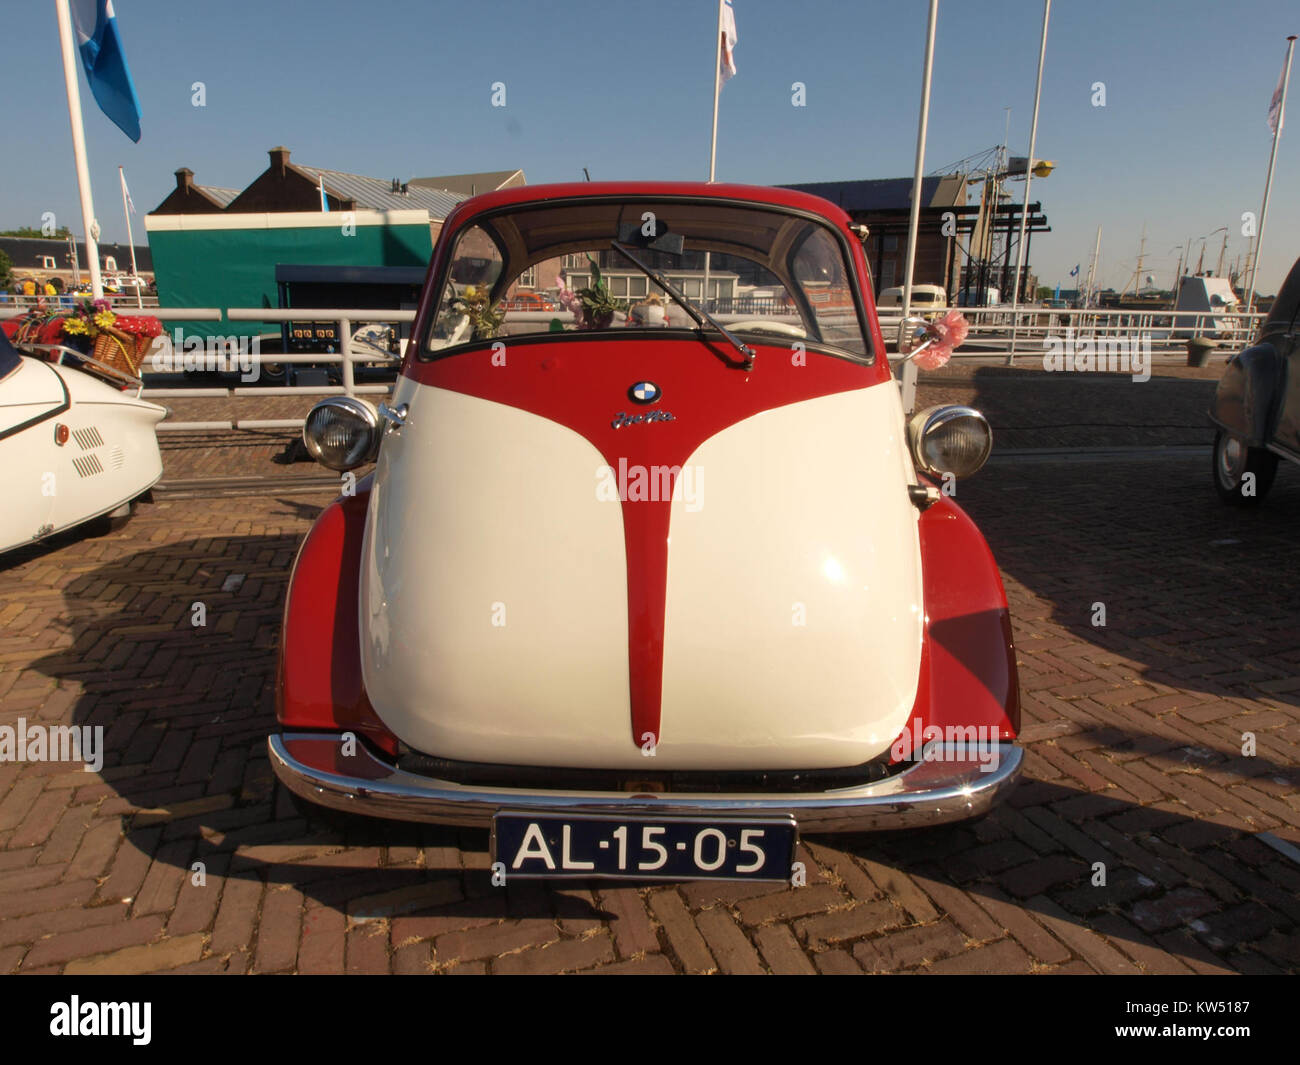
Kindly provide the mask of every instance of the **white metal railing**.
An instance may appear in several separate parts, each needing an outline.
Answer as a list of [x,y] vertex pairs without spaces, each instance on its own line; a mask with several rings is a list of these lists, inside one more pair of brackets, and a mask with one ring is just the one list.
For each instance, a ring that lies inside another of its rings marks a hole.
[[[1182,352],[1189,338],[1203,336],[1226,348],[1244,346],[1267,315],[1263,313],[1112,309],[1059,309],[1025,305],[1013,311],[1009,306],[959,308],[970,325],[966,348],[955,353],[955,357],[1044,353],[1046,338],[1064,339],[1070,334],[1076,339],[1149,340],[1152,352],[1164,354]],[[888,346],[894,347],[901,317],[886,310],[879,314]]]
[[[1153,353],[1181,351],[1189,337],[1204,334],[1226,349],[1244,346],[1265,314],[1176,312],[1169,310],[1061,309],[1026,306],[1013,312],[1010,307],[960,308],[971,325],[966,347],[955,354],[957,358],[1043,354],[1046,338],[1065,338],[1069,329],[1075,338],[1149,339]],[[297,354],[274,352],[256,354],[259,376],[266,365],[338,366],[340,385],[305,384],[276,386],[246,384],[229,387],[144,387],[143,399],[242,399],[284,396],[383,395],[392,391],[389,384],[358,384],[355,373],[356,365],[395,364],[397,356],[353,336],[355,327],[364,324],[397,325],[414,321],[414,310],[311,308],[186,308],[154,306],[147,312],[164,321],[230,323],[308,321],[336,324],[339,351]],[[247,419],[161,422],[157,429],[170,432],[301,428],[305,418]],[[169,336],[152,358],[147,356],[142,373],[160,373],[159,360],[185,361],[186,352],[175,352]],[[894,349],[900,318],[886,308],[880,317],[888,348]],[[25,314],[29,305],[0,301],[0,320]],[[557,312],[511,312],[511,321],[551,319]],[[221,335],[219,326],[205,333],[204,360],[213,359],[211,339]],[[228,372],[240,369],[238,356],[231,358],[228,346],[221,368]],[[226,340],[235,340],[246,335],[233,328]],[[719,318],[743,317],[732,312]]]
[[[397,358],[388,352],[353,338],[354,325],[379,323],[389,325],[413,322],[414,310],[307,308],[280,309],[258,308],[229,308],[225,313],[226,322],[282,322],[297,321],[332,322],[337,326],[338,352],[292,354],[276,352],[257,355],[259,372],[267,365],[339,366],[341,385],[246,385],[227,388],[145,388],[144,399],[265,398],[278,396],[387,395],[392,386],[357,384],[354,368],[360,364],[396,364]],[[305,418],[287,419],[238,419],[231,421],[164,421],[158,425],[159,431],[191,431],[301,428]],[[154,313],[157,317],[172,321],[221,320],[220,312],[200,318],[188,309],[166,308]],[[236,368],[227,362],[227,369]]]

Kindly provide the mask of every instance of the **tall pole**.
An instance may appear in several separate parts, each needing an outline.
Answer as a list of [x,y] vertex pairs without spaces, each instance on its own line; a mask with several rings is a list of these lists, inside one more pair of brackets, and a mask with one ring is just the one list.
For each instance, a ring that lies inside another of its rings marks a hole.
[[68,0],[55,0],[63,59],[66,89],[86,247],[93,299],[102,299],[103,292],[97,243],[99,234],[99,227],[94,215],[84,138],[84,133],[78,83],[77,62],[74,50],[72,26]]
[[[723,28],[723,0],[718,0],[718,11],[715,46],[714,87],[711,141],[708,183],[715,183],[716,151],[719,101],[721,85],[722,42]],[[704,307],[708,307],[710,280],[710,253],[706,251],[705,255],[701,297]]]
[[716,46],[714,69],[714,86],[711,142],[709,172],[709,182],[713,183],[715,179],[716,147],[718,123],[718,114],[721,83],[722,36],[723,32],[723,0],[719,0],[715,46]]
[[123,167],[119,165],[119,174],[122,192],[124,211],[128,241],[128,246],[130,251],[132,279],[135,283],[138,309],[143,307],[140,280],[138,273],[130,219],[130,214],[127,188],[124,176]]
[[1222,277],[1228,239],[1228,234],[1225,227],[1225,231],[1216,268],[1216,276]]
[[1096,267],[1099,255],[1102,227],[1098,225],[1094,251],[1084,288],[1084,307],[1087,308],[1090,304]]
[[1277,123],[1274,133],[1264,195],[1261,210],[1249,288],[1245,306],[1246,313],[1252,313],[1260,252],[1265,225],[1278,144],[1283,125],[1286,99],[1296,36],[1292,35],[1287,38],[1288,46],[1282,82],[1282,93]]
[[[902,315],[905,320],[910,312],[923,184],[924,159],[927,135],[934,47],[936,28],[938,0],[930,0],[919,119],[910,215],[902,310]],[[902,398],[904,410],[911,411],[915,405],[915,385],[917,373],[915,362],[909,359],[902,366]]]
[[67,239],[73,271],[73,285],[75,289],[80,287],[80,274],[79,259],[76,245],[75,236],[70,234]]
[[1051,0],[1044,0],[1044,8],[1039,59],[1028,156],[1026,169],[1024,201],[1022,211],[1019,240],[1017,251],[1017,266],[1013,281],[1013,298],[1012,313],[1013,327],[1011,345],[1007,358],[1007,365],[1013,364],[1018,328],[1018,304],[1021,291],[1027,221],[1033,168],[1035,164],[1036,136],[1040,105],[1042,81],[1051,5]]

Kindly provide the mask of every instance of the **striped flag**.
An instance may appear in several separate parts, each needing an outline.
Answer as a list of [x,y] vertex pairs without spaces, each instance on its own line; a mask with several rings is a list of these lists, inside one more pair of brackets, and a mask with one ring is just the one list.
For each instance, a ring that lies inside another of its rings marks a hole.
[[70,11],[79,51],[92,94],[105,115],[136,143],[140,140],[141,109],[119,35],[112,0],[71,0]]
[[719,74],[722,84],[736,74],[737,70],[734,57],[734,51],[737,40],[736,27],[732,0],[723,0],[721,17],[722,21],[722,43]]

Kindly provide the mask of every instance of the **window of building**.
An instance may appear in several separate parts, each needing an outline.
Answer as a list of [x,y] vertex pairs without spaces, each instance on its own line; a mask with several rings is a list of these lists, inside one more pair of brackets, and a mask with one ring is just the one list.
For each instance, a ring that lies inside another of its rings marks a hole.
[[898,239],[897,235],[883,236],[883,250],[886,252],[896,252],[898,249]]
[[55,257],[52,256],[40,255],[41,264],[41,268],[48,270],[53,270],[57,268]]

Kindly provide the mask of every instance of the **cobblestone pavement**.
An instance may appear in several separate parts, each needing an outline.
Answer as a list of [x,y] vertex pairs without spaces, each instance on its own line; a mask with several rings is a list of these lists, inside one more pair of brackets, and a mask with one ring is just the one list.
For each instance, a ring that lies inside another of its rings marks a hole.
[[[299,539],[329,494],[281,490],[216,499],[160,494],[123,528],[102,538],[68,538],[8,555],[0,567],[0,723],[104,725],[107,757],[99,774],[65,763],[0,763],[0,972],[272,971],[529,972],[1300,972],[1300,574],[1294,552],[1300,520],[1300,470],[1284,466],[1269,500],[1252,512],[1224,509],[1213,496],[1206,458],[1141,461],[1000,462],[959,487],[959,499],[986,532],[1003,571],[1014,619],[1025,705],[1026,777],[1009,801],[978,823],[919,832],[805,839],[808,885],[489,885],[486,832],[378,824],[335,826],[301,816],[274,781],[264,753],[283,585]],[[191,625],[193,602],[206,603],[207,626]]]

